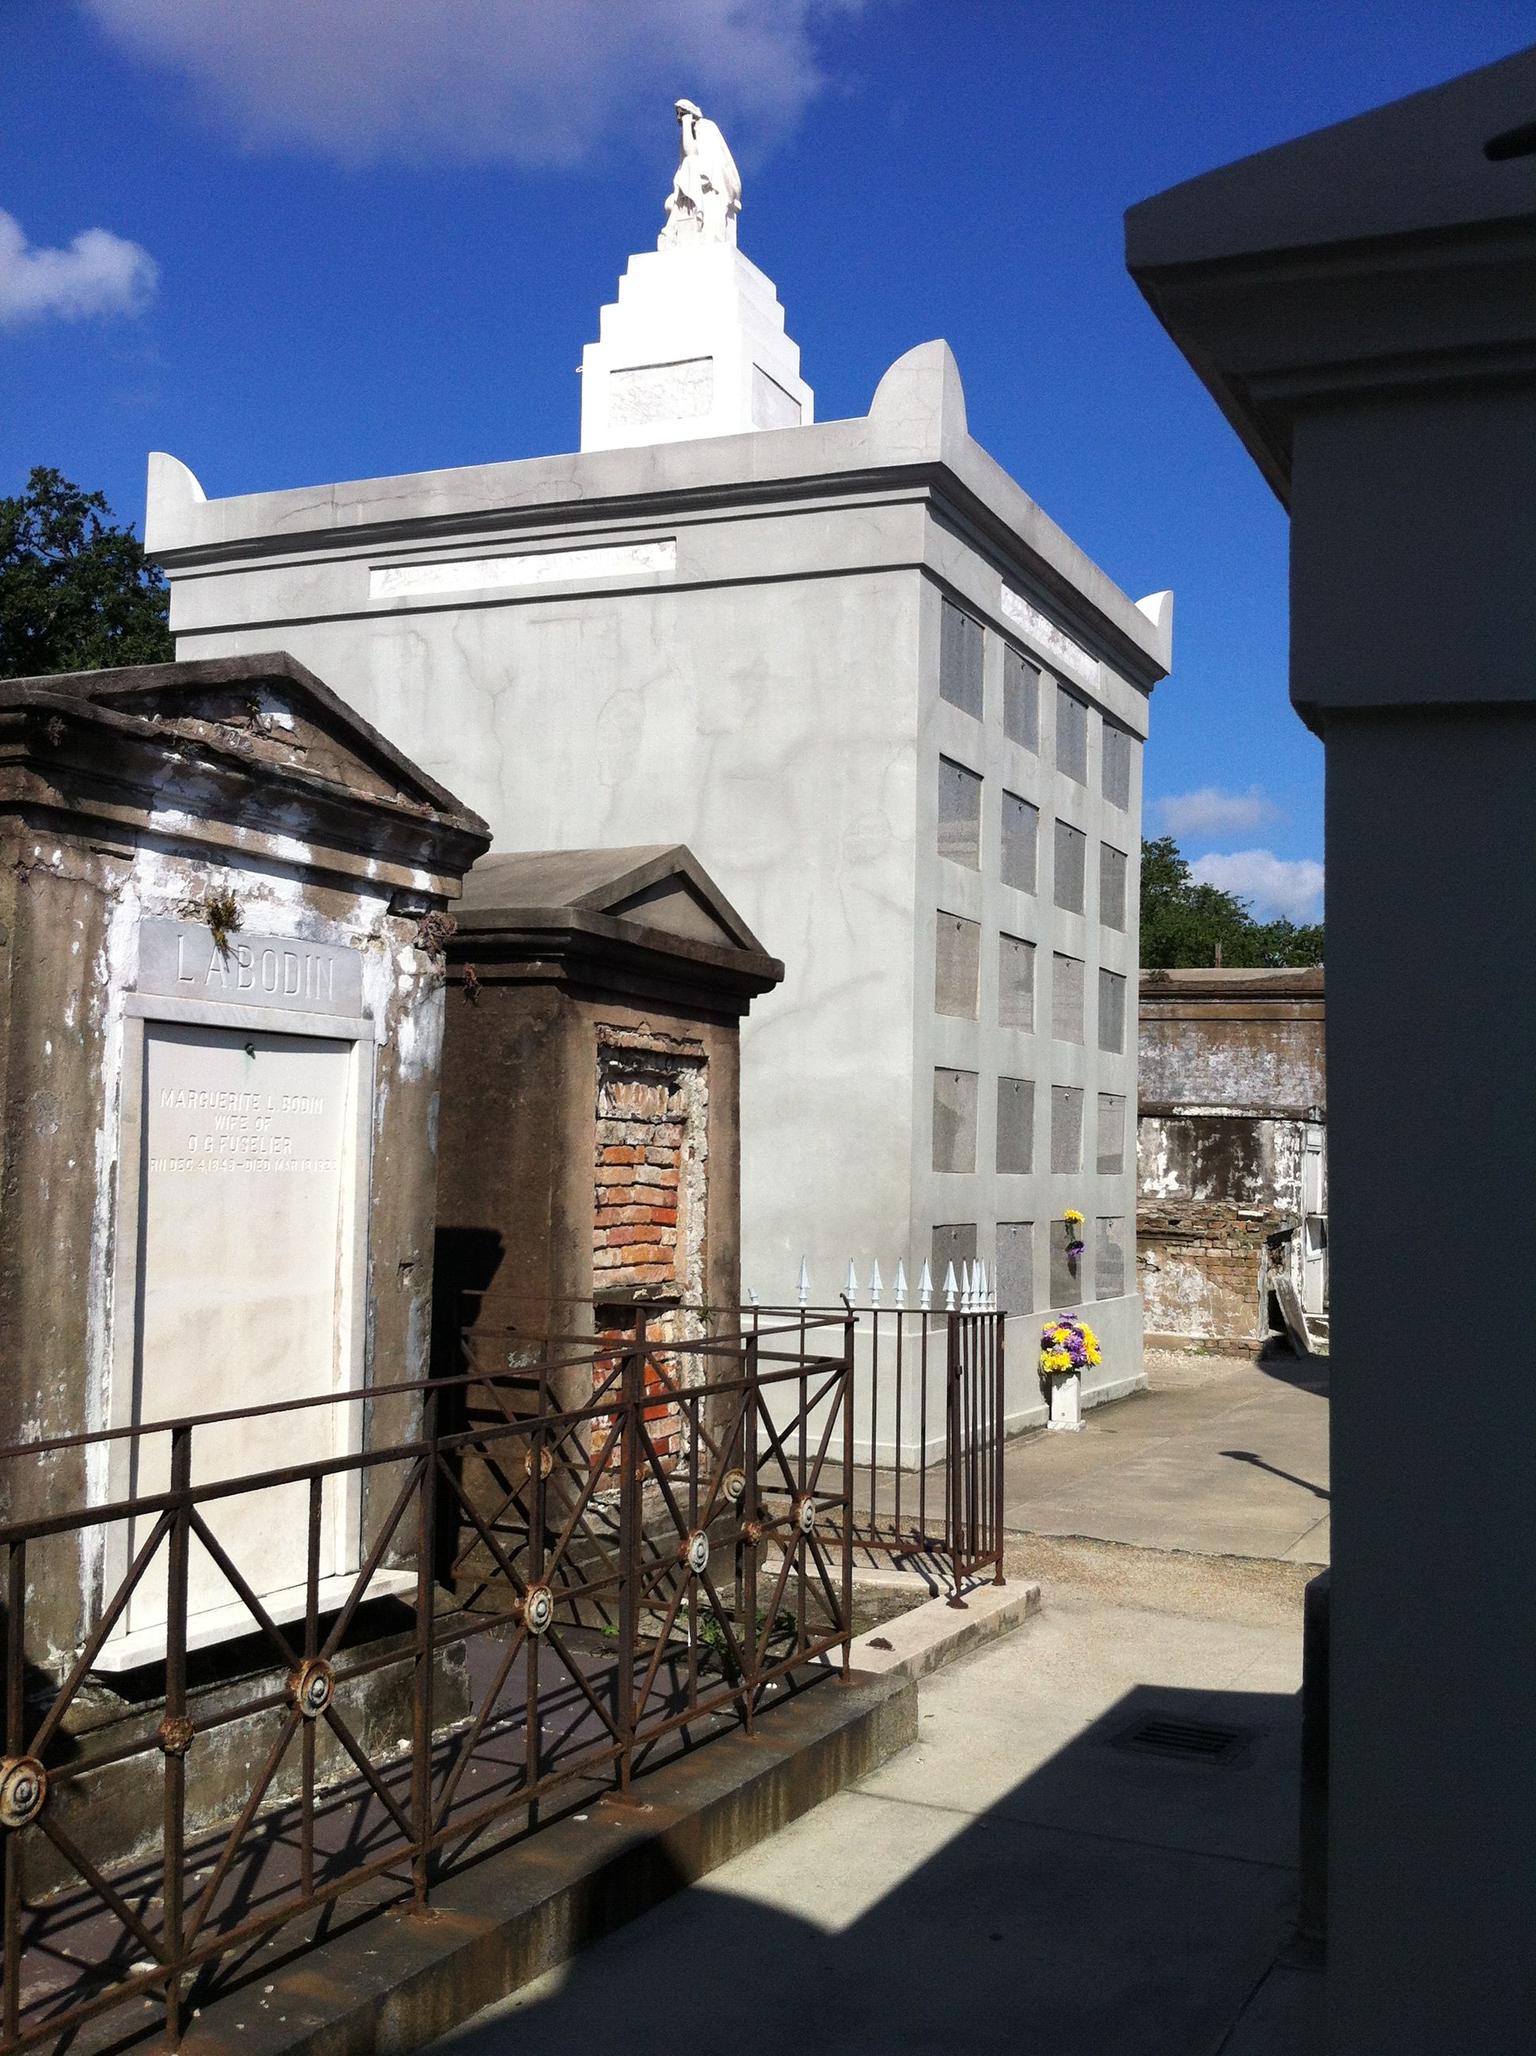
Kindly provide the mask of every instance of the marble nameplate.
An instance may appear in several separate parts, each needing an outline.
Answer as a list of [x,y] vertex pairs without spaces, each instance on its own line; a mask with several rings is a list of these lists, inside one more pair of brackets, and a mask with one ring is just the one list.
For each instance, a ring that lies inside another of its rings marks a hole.
[[207,926],[167,919],[147,919],[140,925],[139,994],[357,1018],[362,1014],[361,958],[354,949],[300,939],[234,933],[221,949]]
[[383,599],[585,582],[605,578],[622,579],[676,570],[676,545],[674,537],[651,541],[487,557],[446,559],[435,562],[373,567],[370,572],[369,598]]

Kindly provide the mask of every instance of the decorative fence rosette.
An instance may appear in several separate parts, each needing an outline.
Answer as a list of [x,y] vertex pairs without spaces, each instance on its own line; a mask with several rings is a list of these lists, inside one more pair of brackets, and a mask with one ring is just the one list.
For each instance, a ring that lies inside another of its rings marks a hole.
[[1097,1336],[1088,1325],[1072,1317],[1063,1317],[1041,1329],[1040,1371],[1043,1376],[1068,1375],[1102,1363],[1102,1352]]

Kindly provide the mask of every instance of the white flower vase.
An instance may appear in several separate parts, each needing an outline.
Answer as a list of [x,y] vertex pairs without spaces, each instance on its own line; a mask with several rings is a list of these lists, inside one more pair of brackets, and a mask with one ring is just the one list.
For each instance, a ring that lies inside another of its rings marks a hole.
[[1080,1388],[1080,1373],[1074,1372],[1052,1376],[1050,1380],[1049,1429],[1053,1431],[1079,1431],[1082,1427]]

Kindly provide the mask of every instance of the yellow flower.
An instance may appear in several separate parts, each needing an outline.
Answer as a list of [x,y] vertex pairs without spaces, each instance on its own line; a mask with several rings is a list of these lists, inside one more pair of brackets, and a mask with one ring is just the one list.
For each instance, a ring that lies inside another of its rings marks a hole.
[[1063,1217],[1065,1223],[1072,1225],[1082,1225],[1085,1216],[1078,1210],[1070,1208],[1065,1210]]

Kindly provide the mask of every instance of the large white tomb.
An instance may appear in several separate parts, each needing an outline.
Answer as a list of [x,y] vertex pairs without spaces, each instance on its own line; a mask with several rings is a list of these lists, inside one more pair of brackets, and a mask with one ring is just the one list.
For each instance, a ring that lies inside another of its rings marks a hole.
[[[242,651],[281,632],[382,727],[465,792],[508,844],[554,850],[677,840],[700,852],[752,927],[783,948],[789,973],[742,1027],[742,1278],[766,1297],[791,1294],[804,1256],[818,1297],[880,1260],[884,1278],[981,1260],[1016,1320],[1008,1342],[1010,1425],[1044,1422],[1037,1362],[1039,1316],[1079,1311],[1105,1343],[1084,1404],[1134,1389],[1141,1375],[1141,1303],[1128,1259],[1135,1216],[1135,1036],[1141,760],[1152,689],[1171,664],[1171,594],[1132,601],[970,436],[960,372],[943,342],[923,343],[888,368],[865,415],[803,423],[772,432],[759,370],[791,394],[791,366],[765,353],[778,310],[734,245],[732,172],[705,131],[680,163],[661,247],[634,261],[587,364],[581,453],[211,502],[175,458],[152,457],[145,536],[172,581],[172,622],[184,652]],[[1075,1272],[1065,1256],[1064,1209],[1085,1216],[1087,1253]]]

